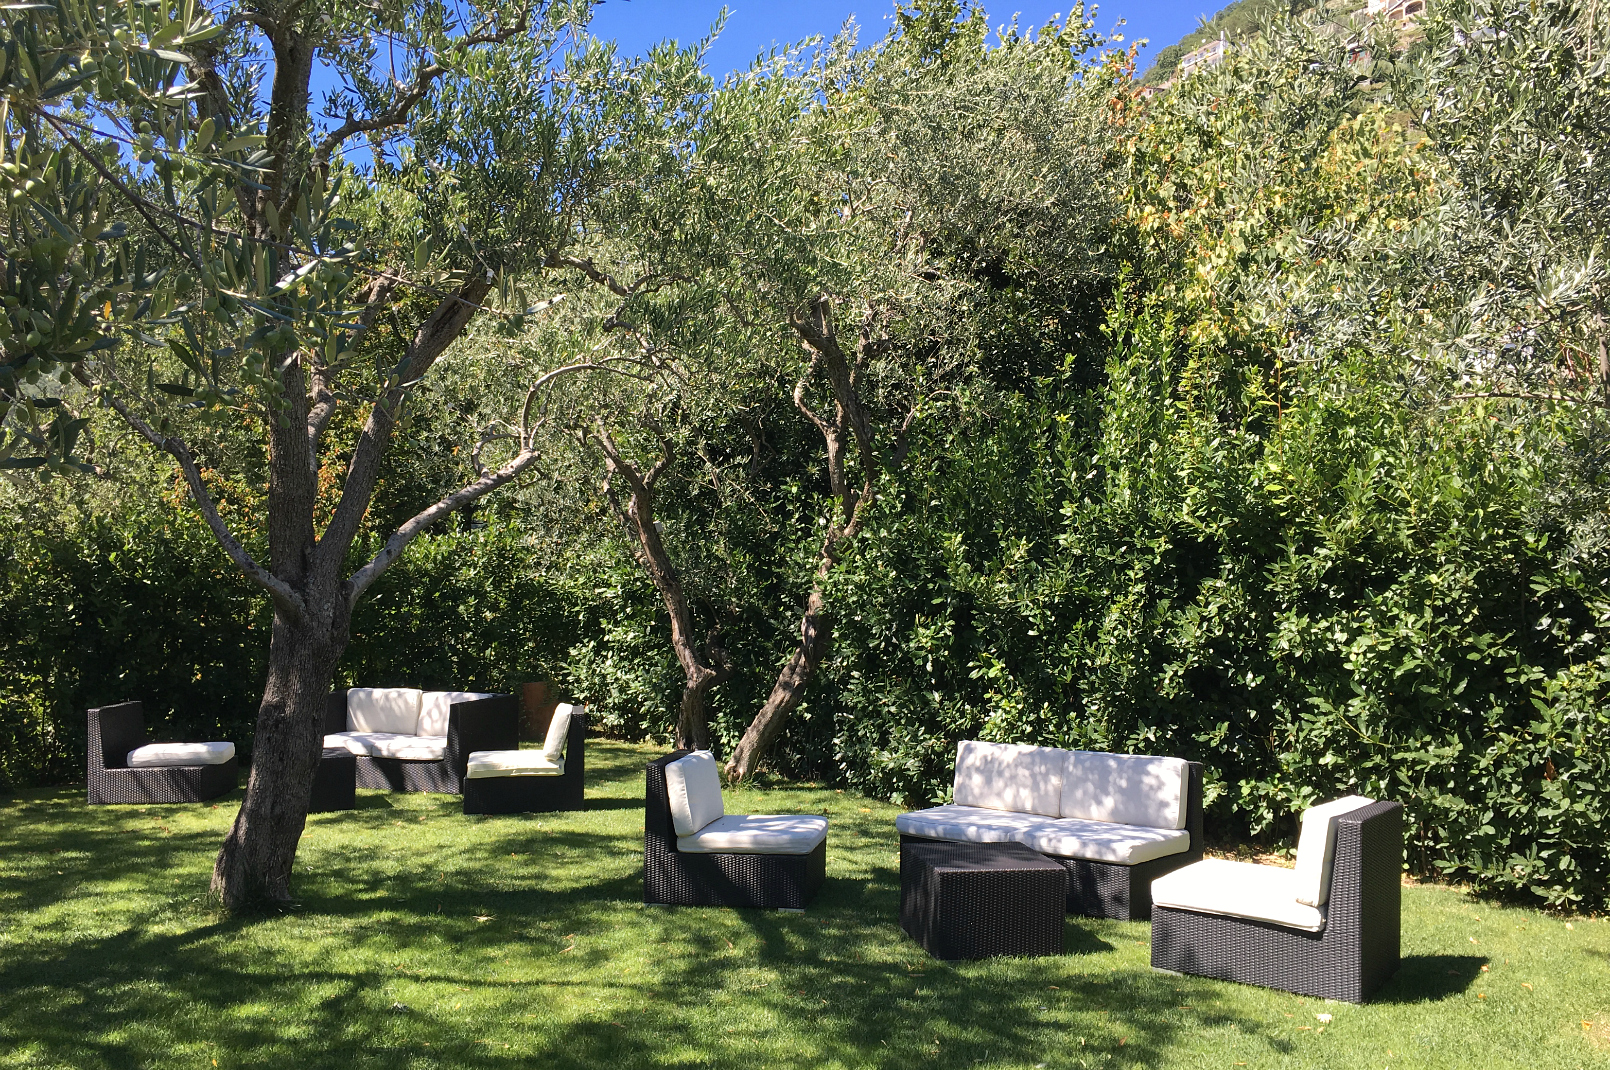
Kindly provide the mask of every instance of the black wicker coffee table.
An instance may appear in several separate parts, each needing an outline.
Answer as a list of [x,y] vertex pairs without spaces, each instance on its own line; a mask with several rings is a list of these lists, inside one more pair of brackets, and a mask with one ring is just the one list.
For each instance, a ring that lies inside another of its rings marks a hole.
[[331,748],[323,750],[315,776],[309,806],[310,813],[355,809],[356,756],[341,749]]
[[966,959],[1008,955],[1062,955],[1067,876],[1065,868],[1028,848],[1014,843],[904,842],[901,849],[901,927],[938,959]]

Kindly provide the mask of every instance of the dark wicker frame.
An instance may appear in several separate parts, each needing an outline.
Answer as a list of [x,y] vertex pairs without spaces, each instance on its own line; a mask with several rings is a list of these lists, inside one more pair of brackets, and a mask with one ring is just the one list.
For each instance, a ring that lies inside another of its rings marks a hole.
[[573,713],[568,727],[564,761],[565,772],[557,776],[515,776],[463,779],[463,813],[468,814],[500,814],[582,810],[585,805],[585,747],[587,719],[584,713]]
[[1323,931],[1313,933],[1257,921],[1162,907],[1153,909],[1151,964],[1159,969],[1279,989],[1307,996],[1362,1003],[1393,976],[1400,962],[1401,882],[1403,855],[1403,808],[1399,802],[1375,802],[1337,818],[1334,862]]
[[900,922],[903,929],[937,959],[972,959],[1004,955],[1027,956],[1061,955],[1064,951],[1064,905],[1067,877],[1063,866],[1015,842],[979,844],[907,839],[902,842],[900,854],[901,895]]
[[679,749],[647,764],[646,770],[644,873],[644,903],[653,905],[746,907],[802,909],[811,901],[825,880],[826,839],[806,855],[714,854],[679,853],[665,782],[665,766],[691,752]]
[[320,760],[315,773],[308,809],[309,813],[343,811],[355,809],[356,767],[356,756],[344,750],[328,748],[322,750]]
[[[450,710],[445,756],[440,760],[410,760],[357,755],[355,784],[360,788],[407,792],[457,794],[461,789],[469,753],[478,751],[518,749],[519,723],[518,705],[513,696],[498,694],[487,698],[453,703]],[[332,692],[328,699],[324,727],[325,735],[347,731],[347,691]]]
[[[1185,827],[1189,834],[1189,845],[1186,851],[1132,865],[1050,856],[1046,856],[1064,867],[1068,875],[1066,910],[1069,914],[1126,920],[1145,920],[1151,917],[1151,882],[1158,877],[1201,859],[1204,851],[1203,813],[1203,765],[1189,761]],[[901,843],[947,842],[901,834]]]
[[128,768],[126,753],[150,741],[145,728],[142,702],[134,701],[88,710],[87,777],[87,797],[89,804],[167,804],[205,801],[228,793],[238,785],[239,765],[236,756],[223,764],[145,768]]

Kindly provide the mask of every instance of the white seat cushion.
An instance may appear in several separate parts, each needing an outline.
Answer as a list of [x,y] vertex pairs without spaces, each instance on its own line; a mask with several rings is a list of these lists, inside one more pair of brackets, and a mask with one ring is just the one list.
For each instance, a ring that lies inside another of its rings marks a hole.
[[371,742],[398,737],[396,733],[372,733],[348,731],[328,734],[324,737],[323,744],[324,749],[339,749],[355,755],[372,755]]
[[492,778],[514,776],[555,776],[563,774],[563,759],[555,762],[538,750],[473,751],[467,759],[467,779]]
[[675,832],[679,837],[692,835],[725,814],[716,761],[710,751],[696,751],[665,766],[666,787]]
[[447,736],[451,707],[453,703],[496,697],[493,693],[480,693],[457,691],[426,691],[421,693],[420,706],[416,724],[410,733],[421,736]]
[[1126,865],[1133,865],[1189,849],[1189,835],[1186,831],[1143,828],[1114,823],[1050,818],[952,804],[898,815],[895,828],[902,834],[956,842],[1015,842],[1046,855]]
[[201,743],[164,743],[143,745],[128,752],[126,760],[129,768],[171,767],[180,766],[221,765],[235,757],[235,745],[231,742],[205,742]]
[[551,761],[562,761],[565,750],[572,714],[576,708],[570,704],[559,704],[554,710],[541,752]]
[[899,814],[895,822],[897,831],[902,834],[958,842],[1007,842],[1019,835],[1027,835],[1029,830],[1045,819],[1039,815],[998,810],[967,805],[947,804],[927,809]]
[[1162,829],[1074,818],[1042,819],[1026,831],[1026,837],[1017,840],[1036,851],[1050,856],[1081,859],[1123,865],[1134,865],[1169,855],[1185,852],[1190,846],[1190,834],[1184,830]]
[[416,761],[440,761],[445,757],[446,737],[430,737],[408,734],[376,732],[346,732],[329,734],[324,737],[324,747],[342,749],[354,754]]
[[1361,796],[1350,796],[1309,808],[1303,814],[1296,858],[1296,897],[1298,902],[1315,907],[1323,907],[1327,900],[1334,859],[1336,820],[1341,815],[1370,804],[1374,801]]
[[418,724],[421,707],[422,692],[416,689],[398,688],[352,688],[347,693],[347,727],[349,731],[414,735]]
[[1103,752],[1065,751],[1066,768],[1061,784],[1059,816],[1163,829],[1184,829],[1186,822],[1188,763],[1178,758],[1112,754]]
[[678,851],[689,853],[728,853],[794,855],[809,854],[825,839],[827,832],[827,819],[819,816],[797,815],[726,815],[715,819],[695,833],[677,837]]
[[1325,911],[1296,901],[1297,872],[1279,867],[1207,858],[1153,880],[1151,888],[1153,905],[1197,912],[1259,920],[1306,931],[1319,932],[1325,927]]
[[999,744],[968,740],[959,742],[954,779],[953,802],[959,805],[1059,817],[1065,752],[1054,748],[1009,744]]

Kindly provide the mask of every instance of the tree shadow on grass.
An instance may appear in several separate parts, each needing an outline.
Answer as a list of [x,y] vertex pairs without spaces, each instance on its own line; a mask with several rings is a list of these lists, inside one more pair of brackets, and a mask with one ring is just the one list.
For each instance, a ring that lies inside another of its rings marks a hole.
[[[57,905],[46,888],[25,890],[24,915],[51,922],[44,939],[0,939],[0,1048],[22,1060],[93,1068],[188,1062],[309,1067],[708,1066],[965,1066],[975,1064],[1150,1066],[1166,1061],[1175,1043],[1227,1022],[1254,1036],[1262,1027],[1210,1006],[1217,983],[1103,965],[1127,924],[1067,920],[1068,955],[1048,958],[938,963],[898,929],[899,889],[892,830],[850,822],[830,850],[829,879],[807,913],[642,906],[642,822],[624,806],[562,814],[464,820],[455,797],[369,795],[386,805],[315,816],[297,863],[298,912],[233,920],[185,903],[184,894],[201,891],[223,822],[170,835],[147,813],[131,833],[92,815],[0,834],[6,848],[48,853],[70,843],[121,890],[118,897]],[[624,775],[605,790],[637,792]]]
[[585,800],[584,810],[643,810],[645,805],[643,798],[620,798],[607,797],[603,798],[589,798]]

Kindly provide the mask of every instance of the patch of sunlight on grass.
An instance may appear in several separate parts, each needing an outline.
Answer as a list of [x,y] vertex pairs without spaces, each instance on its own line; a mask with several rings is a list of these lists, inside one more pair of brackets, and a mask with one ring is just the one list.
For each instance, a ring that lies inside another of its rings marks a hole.
[[1357,1007],[1150,971],[1147,924],[1068,918],[1064,957],[937,963],[899,931],[896,807],[852,794],[787,784],[728,792],[731,811],[825,813],[830,819],[828,883],[807,913],[645,907],[641,902],[642,768],[652,748],[590,741],[588,811],[560,814],[465,818],[456,797],[360,793],[358,810],[311,816],[297,861],[298,911],[270,918],[232,919],[214,911],[205,897],[213,854],[238,804],[88,808],[77,790],[28,791],[0,800],[0,1067],[293,1066],[301,1068],[560,1067],[1086,1067],[1563,1068],[1610,1067],[1610,924],[1476,902],[1455,889],[1420,884],[1404,889],[1404,968],[1373,1004]]

